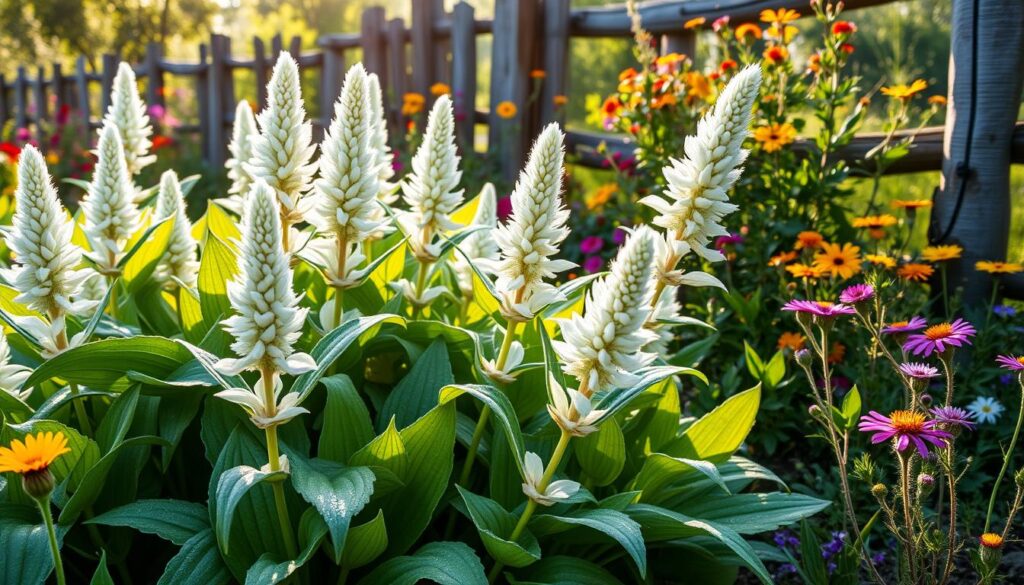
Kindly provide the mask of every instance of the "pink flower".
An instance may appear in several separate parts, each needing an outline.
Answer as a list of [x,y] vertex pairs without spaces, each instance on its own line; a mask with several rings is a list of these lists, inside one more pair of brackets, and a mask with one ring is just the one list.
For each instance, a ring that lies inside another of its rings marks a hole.
[[499,219],[504,220],[511,215],[512,210],[512,206],[510,196],[505,196],[498,200],[497,207],[497,211]]
[[621,228],[614,230],[612,238],[614,244],[621,245],[625,241],[626,237],[626,231]]
[[594,255],[596,256],[589,256],[584,259],[582,266],[588,273],[595,273],[601,271],[604,265],[604,261],[602,257]]
[[729,25],[730,18],[728,15],[724,15],[713,21],[712,26],[713,31],[718,32]]
[[932,408],[931,413],[935,422],[947,428],[963,427],[969,430],[974,430],[975,424],[973,421],[974,414],[962,408],[951,406],[942,406],[944,407]]
[[996,358],[996,362],[1002,367],[1014,371],[1024,371],[1024,356],[1016,357],[1009,355],[1001,355]]
[[840,302],[848,304],[853,304],[869,300],[875,297],[875,289],[870,284],[856,284],[844,289],[840,295]]
[[918,363],[901,363],[899,367],[900,372],[911,378],[926,380],[940,376],[937,368],[926,364]]
[[910,333],[918,331],[925,328],[927,322],[923,317],[915,316],[908,321],[893,322],[882,328],[880,333],[885,334]]
[[148,115],[160,121],[166,114],[166,109],[162,105],[154,104],[149,106],[147,111]]
[[581,242],[579,248],[581,253],[585,255],[591,255],[600,251],[604,242],[602,238],[598,236],[587,236]]
[[23,142],[28,142],[31,138],[31,134],[28,128],[22,127],[16,130],[16,140]]
[[875,411],[871,411],[868,415],[862,416],[858,427],[860,431],[873,433],[871,440],[874,445],[893,439],[898,451],[903,451],[912,444],[916,447],[921,457],[927,458],[929,453],[928,443],[941,447],[947,447],[949,439],[953,437],[950,433],[936,428],[936,422],[925,418],[924,414],[916,411],[904,410],[898,410],[893,412],[887,417]]
[[791,300],[782,307],[782,311],[788,311],[802,313],[808,313],[815,316],[825,318],[832,318],[841,315],[849,315],[856,314],[854,308],[847,305],[833,303],[825,301]]
[[965,344],[970,344],[969,338],[976,334],[976,329],[969,323],[959,318],[951,323],[942,323],[929,327],[922,333],[910,335],[903,346],[904,351],[926,357],[935,352],[941,353],[952,348],[961,347]]

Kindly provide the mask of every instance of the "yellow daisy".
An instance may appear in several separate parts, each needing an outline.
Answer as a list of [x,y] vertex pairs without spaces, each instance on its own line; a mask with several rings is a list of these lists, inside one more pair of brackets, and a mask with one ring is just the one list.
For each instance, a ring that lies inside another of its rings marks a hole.
[[821,251],[815,255],[814,267],[822,273],[845,279],[851,277],[860,271],[861,267],[860,248],[849,243],[840,245],[824,243],[821,247]]
[[61,455],[71,451],[67,446],[67,438],[60,432],[49,431],[26,436],[23,442],[17,439],[13,440],[9,447],[0,447],[0,472],[12,472],[24,475],[45,470]]
[[938,262],[956,259],[962,257],[963,247],[956,245],[939,245],[935,246],[927,246],[922,251],[922,259],[928,262]]

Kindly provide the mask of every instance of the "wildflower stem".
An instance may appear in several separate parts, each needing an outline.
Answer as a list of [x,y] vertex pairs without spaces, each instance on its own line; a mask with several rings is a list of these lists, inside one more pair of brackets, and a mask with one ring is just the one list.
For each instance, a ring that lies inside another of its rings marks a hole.
[[[347,238],[338,235],[338,261],[337,268],[339,277],[345,278],[348,248]],[[340,286],[335,287],[334,321],[333,326],[336,327],[340,325],[341,317],[343,313],[343,296],[344,288]]]
[[1010,464],[1011,458],[1016,445],[1024,418],[1024,381],[1021,382],[1022,390],[1019,414],[1013,435],[1009,446],[1004,455],[1003,464],[993,486],[988,505],[983,533],[988,533],[990,528],[992,516],[1000,484],[1003,479]]
[[[283,540],[290,560],[296,558],[299,553],[292,533],[291,523],[285,497],[283,482],[279,479],[271,483],[274,494],[275,504]],[[276,424],[265,428],[267,444],[269,470],[273,473],[281,471],[277,429]],[[276,398],[274,394],[274,373],[271,368],[265,367],[261,369],[264,397],[264,402],[267,406],[269,416],[273,417],[276,413]]]
[[[82,430],[88,436],[93,436],[93,430],[82,400],[77,399],[79,390],[77,384],[73,383],[69,383],[69,389],[71,394],[75,412]],[[68,341],[66,328],[60,331],[55,338],[57,349],[62,351],[68,347]],[[57,311],[51,311],[50,314],[51,321],[58,319],[62,315]]]
[[[945,454],[947,458],[947,477],[948,491],[950,500],[949,521],[947,537],[947,555],[942,578],[940,581],[941,585],[946,583],[953,568],[953,559],[956,548],[957,495],[956,488],[957,478],[956,471],[954,467],[955,461],[955,454],[953,444],[951,443]],[[941,505],[937,511],[937,514],[941,515]]]
[[954,386],[954,375],[951,362],[952,358],[951,354],[948,357],[944,351],[940,356],[940,362],[942,363],[946,380],[946,396],[944,405],[948,406],[952,404],[952,398]]
[[906,541],[907,563],[911,583],[917,583],[916,570],[915,562],[916,558],[914,547],[914,532],[911,507],[910,486],[910,454],[897,453],[901,464],[901,494],[904,520],[906,531]]
[[50,508],[50,501],[49,496],[35,500],[38,506],[46,527],[51,553],[53,558],[55,574],[58,585],[66,585],[65,577],[52,515]]

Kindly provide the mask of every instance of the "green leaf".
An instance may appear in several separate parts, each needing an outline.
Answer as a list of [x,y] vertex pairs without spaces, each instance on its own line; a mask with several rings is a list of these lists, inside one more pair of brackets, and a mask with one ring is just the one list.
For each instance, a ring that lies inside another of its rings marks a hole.
[[320,458],[338,462],[348,461],[352,454],[371,441],[374,436],[373,427],[368,409],[349,377],[343,374],[320,379],[327,392],[323,428],[319,441],[318,454]]
[[214,534],[211,529],[207,528],[187,540],[179,551],[168,563],[157,585],[226,585],[233,582],[231,573],[221,557]]
[[25,384],[29,386],[37,385],[54,378],[58,378],[87,387],[119,392],[127,388],[131,383],[126,373],[133,370],[158,378],[167,376],[193,357],[180,343],[162,337],[148,336],[138,336],[130,338],[110,338],[92,342],[67,350],[45,362],[30,375]]
[[98,564],[89,585],[115,585],[109,571],[107,565],[106,551],[103,550]]
[[775,493],[752,493],[705,498],[683,507],[679,511],[690,516],[713,522],[718,526],[732,529],[741,534],[755,534],[775,530],[813,515],[829,506],[830,502],[802,494],[773,492]]
[[438,392],[444,387],[455,382],[445,342],[436,338],[413,365],[409,371],[391,391],[380,410],[377,421],[378,428],[382,428],[394,417],[399,427],[406,427],[438,404]]
[[240,465],[222,472],[218,480],[215,493],[216,501],[216,512],[214,526],[218,542],[225,555],[229,554],[230,533],[235,511],[242,498],[252,487],[269,479],[279,480],[286,475],[282,472],[266,472],[247,465]]
[[203,505],[188,501],[165,499],[143,499],[115,508],[86,521],[86,524],[129,527],[144,533],[152,534],[180,546],[184,545],[187,541],[201,532],[210,528],[208,511]]
[[[535,522],[540,525],[563,525],[567,527],[582,526],[601,532],[619,543],[632,559],[636,565],[642,577],[646,576],[647,566],[646,549],[640,525],[624,513],[611,509],[592,509],[588,510],[579,510],[559,515],[537,515],[531,523]],[[544,532],[550,532],[549,528]]]
[[567,556],[545,556],[544,558],[525,569],[517,572],[517,578],[509,581],[514,585],[520,584],[559,585],[620,585],[624,582],[603,568],[591,562],[580,558]]
[[358,583],[362,585],[414,585],[423,580],[432,581],[441,585],[486,585],[487,581],[482,564],[471,548],[462,542],[432,542],[419,549],[414,555],[396,557],[382,564]]
[[765,368],[765,364],[758,355],[755,349],[744,339],[744,352],[745,360],[748,371],[755,380],[759,381],[763,381]]
[[133,386],[124,392],[116,399],[96,430],[95,439],[102,453],[107,453],[125,438],[133,422],[140,395],[139,386]]
[[716,462],[727,460],[739,447],[746,438],[753,426],[759,406],[761,391],[760,385],[735,395],[688,427],[682,436],[668,445],[662,450],[668,455],[696,460],[706,460]]
[[[0,503],[0,562],[0,583],[7,585],[17,585],[42,584],[54,569],[48,536],[37,506],[4,503]],[[66,530],[58,527],[57,534],[60,544]]]
[[518,518],[504,509],[496,502],[485,497],[474,494],[457,485],[456,487],[465,504],[468,514],[475,526],[487,551],[495,560],[512,567],[521,567],[526,566],[540,559],[541,551],[536,538],[528,531],[524,531],[516,541],[508,540],[516,525]]
[[629,404],[636,397],[650,387],[672,376],[679,375],[692,375],[707,383],[706,377],[698,370],[691,368],[668,366],[656,366],[639,370],[636,375],[639,379],[632,387],[624,389],[616,389],[609,392],[600,392],[594,409],[601,409],[606,411],[595,424],[605,421]]
[[312,558],[328,532],[327,527],[314,509],[308,509],[300,520],[299,533],[299,544],[301,548],[298,558],[292,560],[276,561],[273,553],[264,553],[247,571],[245,585],[271,585],[285,581]]
[[667,541],[705,535],[710,536],[723,543],[739,557],[749,569],[753,572],[767,585],[771,585],[773,580],[749,543],[733,530],[704,521],[695,519],[661,507],[645,504],[637,504],[627,507],[627,514],[640,524],[646,542]]
[[208,324],[213,324],[231,314],[232,310],[227,295],[227,283],[233,279],[237,273],[237,259],[234,250],[216,235],[208,233],[200,261],[200,266],[197,279],[197,287],[199,295],[199,302],[203,319]]
[[335,462],[317,459],[306,461],[300,456],[290,457],[292,469],[292,485],[302,498],[314,507],[326,523],[330,533],[335,557],[341,556],[351,519],[362,510],[369,501],[373,492],[375,477],[372,471],[366,467],[347,467]]
[[626,461],[625,442],[621,428],[615,418],[604,422],[600,427],[598,431],[575,440],[574,453],[584,472],[595,486],[605,486],[613,482],[621,473]]
[[167,249],[174,226],[174,217],[170,216],[149,227],[135,242],[129,242],[130,249],[118,265],[123,267],[123,281],[127,290],[131,294],[137,293],[153,273]]
[[862,402],[858,387],[855,384],[848,393],[844,396],[840,412],[844,428],[851,430],[857,426],[862,409]]
[[526,451],[525,444],[515,411],[506,395],[495,387],[484,385],[449,385],[442,389],[440,395],[440,402],[444,404],[456,398],[464,393],[468,393],[479,400],[492,411],[500,425],[515,459],[515,463],[521,477],[525,482],[525,473],[523,467],[523,462]]
[[714,463],[706,461],[672,457],[661,453],[654,453],[645,459],[643,466],[634,481],[633,488],[643,491],[643,500],[647,502],[658,502],[659,493],[664,486],[684,479],[686,475],[696,471],[708,478],[715,485],[719,487],[726,493],[730,493],[729,489]]
[[367,523],[350,528],[341,557],[339,565],[353,569],[358,568],[368,564],[373,561],[385,551],[388,545],[388,538],[383,511],[378,511],[377,515]]
[[392,420],[382,434],[376,437],[364,447],[352,455],[349,460],[349,466],[376,466],[385,468],[401,478],[406,474],[408,467],[408,453],[401,435]]
[[775,388],[782,381],[786,374],[786,364],[784,355],[782,351],[777,351],[765,367],[764,374],[763,383],[770,388]]

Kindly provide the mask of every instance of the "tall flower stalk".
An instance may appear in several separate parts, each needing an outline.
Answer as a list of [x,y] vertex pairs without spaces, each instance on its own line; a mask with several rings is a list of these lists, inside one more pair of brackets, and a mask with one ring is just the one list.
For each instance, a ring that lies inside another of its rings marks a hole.
[[244,199],[253,182],[253,178],[247,169],[247,164],[253,157],[255,153],[254,144],[259,132],[252,109],[247,101],[243,100],[237,104],[232,130],[232,136],[228,148],[231,156],[225,163],[228,178],[231,184],[228,190],[229,200],[239,215],[244,206]]
[[95,263],[97,270],[111,282],[120,275],[121,269],[117,266],[126,252],[126,243],[139,227],[139,212],[133,200],[134,190],[126,160],[123,146],[117,127],[107,121],[101,131],[96,153],[97,161],[93,177],[81,206],[85,216],[84,230],[92,249],[89,257]]
[[452,265],[457,277],[457,283],[462,297],[460,321],[465,321],[467,308],[474,300],[474,271],[471,262],[479,264],[487,264],[497,259],[498,246],[492,235],[492,230],[498,225],[496,191],[492,183],[486,183],[479,193],[477,207],[470,228],[484,228],[469,235],[460,244],[460,253],[455,254]]
[[[236,339],[230,348],[241,357],[221,359],[216,367],[226,374],[234,375],[246,370],[259,371],[260,377],[255,392],[245,388],[235,388],[219,392],[217,396],[240,405],[245,409],[256,426],[265,430],[268,454],[268,470],[272,473],[288,470],[287,457],[280,453],[277,434],[278,426],[307,411],[298,405],[299,395],[293,392],[282,396],[283,384],[280,378],[281,372],[296,375],[315,369],[316,365],[312,357],[307,354],[294,351],[293,345],[300,335],[307,309],[298,307],[298,297],[292,289],[292,274],[286,253],[283,248],[279,209],[274,190],[259,178],[254,184],[247,199],[238,260],[239,275],[228,286],[228,297],[236,314],[222,322],[226,331]],[[282,483],[280,479],[272,483],[278,517],[283,538],[291,559],[297,554]]]
[[198,276],[197,243],[191,232],[191,224],[188,219],[185,200],[175,171],[168,170],[162,174],[158,192],[156,215],[158,219],[173,218],[174,226],[169,239],[167,250],[158,267],[157,276],[166,286],[178,291],[180,283],[189,288],[195,288]]
[[293,249],[291,227],[303,220],[310,203],[303,200],[308,190],[316,167],[310,162],[315,150],[312,140],[312,127],[306,116],[301,93],[301,82],[297,63],[287,52],[282,52],[279,56],[267,87],[267,107],[257,116],[260,132],[252,141],[253,156],[243,167],[253,177],[261,178],[274,190],[278,200],[283,248],[290,253]]
[[146,105],[140,97],[134,71],[129,63],[121,62],[113,81],[110,104],[104,118],[104,123],[114,126],[118,131],[123,146],[127,170],[131,176],[139,175],[143,168],[156,161],[156,156],[150,154],[152,129],[149,117],[146,112]]

